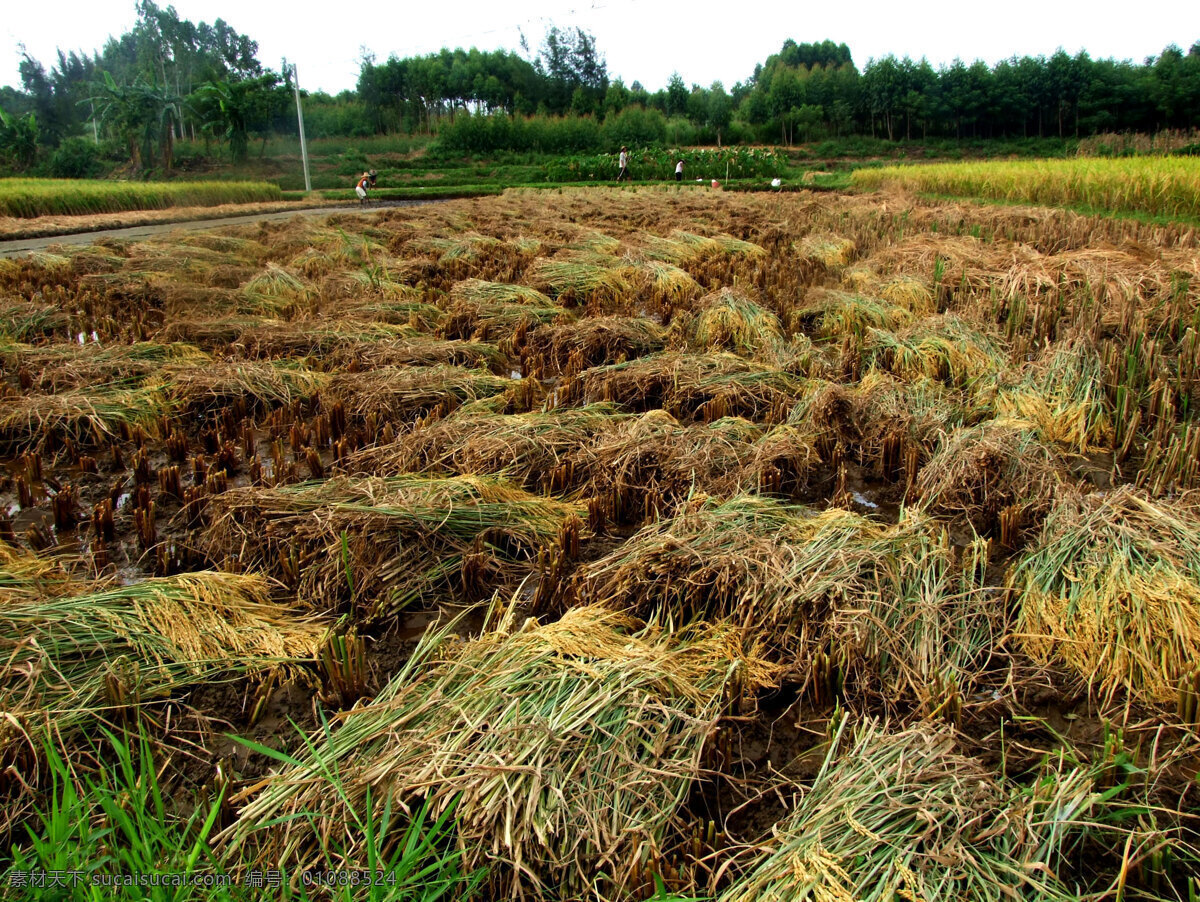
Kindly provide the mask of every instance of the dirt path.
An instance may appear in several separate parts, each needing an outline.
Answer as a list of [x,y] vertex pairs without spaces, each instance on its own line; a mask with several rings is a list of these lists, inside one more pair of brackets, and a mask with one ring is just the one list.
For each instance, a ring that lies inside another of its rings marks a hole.
[[302,208],[272,213],[260,213],[247,215],[106,229],[54,236],[0,241],[0,257],[14,257],[46,249],[55,245],[79,246],[91,244],[101,238],[140,239],[177,230],[199,230],[264,221],[287,219],[295,216],[328,215],[339,213],[373,213],[383,209],[405,206],[413,206],[441,202],[438,200],[407,200],[403,201],[383,201],[366,208],[348,205]]

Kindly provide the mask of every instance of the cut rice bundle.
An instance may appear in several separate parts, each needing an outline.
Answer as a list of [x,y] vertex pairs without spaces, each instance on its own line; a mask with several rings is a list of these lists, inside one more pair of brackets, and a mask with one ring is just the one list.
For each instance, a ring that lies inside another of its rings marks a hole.
[[787,411],[803,392],[806,382],[803,378],[726,353],[703,355],[665,353],[623,363],[587,370],[563,391],[564,397],[592,403],[609,400],[635,412],[661,408],[682,420],[700,419],[709,422],[728,416],[738,416],[755,421],[778,422],[785,418]]
[[593,443],[596,437],[614,430],[629,417],[612,405],[602,404],[544,412],[506,414],[484,409],[477,403],[463,405],[448,416],[401,437],[393,444],[364,448],[339,464],[339,468],[350,474],[392,475],[407,472],[447,472],[463,475],[486,475],[507,478],[531,490],[560,491],[576,487],[588,470],[577,470],[574,457]]
[[646,356],[661,351],[665,345],[664,329],[655,322],[642,318],[608,316],[586,318],[574,323],[550,324],[540,326],[529,333],[522,351],[525,367],[538,379],[566,372],[576,374],[590,368]]
[[[61,583],[40,573],[31,581],[30,567],[10,558],[0,563],[0,582],[23,578],[26,588],[7,594],[0,606],[0,706],[27,737],[33,730],[63,736],[93,718],[106,718],[122,707],[160,699],[181,688],[209,682],[232,673],[260,672],[313,659],[329,625],[270,601],[270,584],[260,575],[199,572],[124,585]],[[76,588],[87,594],[70,594]]]
[[625,614],[583,607],[550,624],[488,634],[451,649],[443,635],[427,635],[415,655],[372,704],[349,713],[339,728],[312,739],[302,759],[263,781],[224,838],[228,852],[303,868],[321,860],[321,848],[361,849],[362,823],[369,812],[375,821],[385,805],[409,808],[426,800],[437,813],[452,808],[469,867],[487,865],[492,871],[492,897],[518,898],[553,889],[575,896],[597,891],[620,894],[638,864],[661,852],[667,832],[698,773],[702,748],[721,711],[727,683],[736,671],[746,687],[770,681],[772,669],[742,649],[735,633],[716,625],[673,634],[643,627]]
[[811,332],[817,337],[828,339],[865,336],[871,329],[894,331],[910,323],[914,315],[906,308],[878,298],[852,294],[832,289],[815,289],[808,292],[804,306],[792,311],[789,318],[789,331]]
[[1091,494],[1080,500],[1067,499],[1056,505],[1048,516],[1036,547],[1014,570],[1009,581],[1021,600],[1019,629],[1026,647],[1038,661],[1063,660],[1110,699],[1121,690],[1147,701],[1164,703],[1174,701],[1182,679],[1193,673],[1200,658],[1200,514],[1191,495],[1177,501],[1153,500],[1136,490],[1123,487],[1110,495]]
[[267,570],[295,586],[302,601],[320,609],[356,607],[370,616],[387,616],[412,605],[429,606],[440,601],[471,602],[487,596],[499,585],[513,586],[537,569],[539,552],[555,547],[586,513],[585,507],[529,494],[501,480],[469,476],[444,478],[406,475],[383,478],[342,477],[275,488],[238,487],[209,499],[210,525],[204,535],[204,545],[213,558],[236,557],[244,565]]
[[1004,531],[1002,515],[1018,527],[1032,526],[1048,512],[1056,499],[1070,491],[1072,485],[1061,456],[1034,433],[1000,421],[992,421],[978,426],[958,428],[949,433],[917,477],[913,493],[929,511],[940,516],[963,516],[977,532],[987,532],[998,526]]
[[1086,834],[1089,815],[1099,815],[1102,799],[1088,770],[1079,768],[1051,774],[1028,791],[999,782],[979,760],[956,753],[953,736],[924,724],[890,735],[874,722],[867,722],[851,735],[844,719],[838,728],[817,778],[762,850],[753,869],[719,896],[720,902],[889,902],[896,899],[919,899],[934,902],[1001,902],[1022,897],[1069,902],[1080,895],[1055,875],[1077,851]]
[[906,379],[926,378],[964,389],[973,389],[983,381],[994,381],[1009,366],[1007,358],[996,341],[968,323],[954,316],[940,316],[924,320],[898,333],[872,328],[865,334],[861,354],[865,363],[879,367]]
[[749,473],[748,466],[755,452],[754,442],[762,433],[762,428],[741,418],[727,417],[706,425],[684,425],[662,410],[652,410],[599,435],[594,442],[578,450],[570,459],[572,474],[584,480],[584,493],[594,498],[605,520],[620,523],[635,523],[673,514],[691,495],[725,497],[737,494]]
[[184,362],[167,364],[159,373],[165,395],[180,409],[198,412],[218,410],[239,401],[246,401],[248,409],[284,406],[298,400],[309,400],[319,393],[330,378],[309,368],[302,363],[287,360],[255,361],[229,359],[200,365]]
[[995,403],[997,412],[1006,417],[1029,422],[1044,441],[1062,443],[1081,453],[1098,448],[1111,448],[1114,436],[1114,412],[1108,398],[1105,384],[1106,368],[1094,348],[1077,346],[1069,343],[1050,347],[1038,361],[1030,365],[1024,378],[1017,385],[999,390]]
[[782,328],[777,317],[754,302],[744,294],[733,289],[723,288],[702,298],[686,321],[677,319],[674,326],[682,331],[689,345],[698,350],[723,350],[750,357],[783,339]]
[[349,418],[361,423],[372,417],[385,421],[413,421],[436,410],[446,414],[465,402],[502,395],[512,387],[513,381],[482,370],[475,370],[452,366],[397,366],[357,373],[339,373],[330,375],[322,396],[325,404],[342,403]]

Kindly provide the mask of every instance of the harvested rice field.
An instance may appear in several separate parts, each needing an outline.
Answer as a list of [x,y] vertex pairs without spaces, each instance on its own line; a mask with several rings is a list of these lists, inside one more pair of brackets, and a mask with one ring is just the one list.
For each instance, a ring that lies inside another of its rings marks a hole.
[[[37,870],[67,869],[101,885],[135,872],[185,873],[208,882],[161,898],[644,900],[1196,900],[1200,887],[1200,241],[1196,230],[1037,208],[959,204],[892,194],[846,196],[592,189],[489,198],[118,241],[0,261],[0,799],[7,886]],[[151,898],[124,887],[105,898]]]

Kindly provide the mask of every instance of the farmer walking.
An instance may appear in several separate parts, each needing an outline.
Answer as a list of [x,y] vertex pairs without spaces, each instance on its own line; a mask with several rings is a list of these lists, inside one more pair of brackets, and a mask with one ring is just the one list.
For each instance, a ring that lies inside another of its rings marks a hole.
[[677,163],[675,169],[675,180],[678,182],[682,182],[684,163],[681,158]]
[[619,172],[617,178],[617,182],[630,180],[628,168],[628,156],[627,147],[622,146],[619,156]]

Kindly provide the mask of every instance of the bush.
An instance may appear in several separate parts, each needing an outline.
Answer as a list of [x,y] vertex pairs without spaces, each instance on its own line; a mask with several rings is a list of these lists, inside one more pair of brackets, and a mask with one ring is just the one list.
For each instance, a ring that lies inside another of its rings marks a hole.
[[662,113],[657,110],[631,106],[607,117],[604,122],[601,131],[604,144],[611,149],[623,146],[648,146],[665,143],[667,131],[667,123]]
[[103,174],[105,168],[101,160],[101,150],[94,142],[83,138],[74,137],[65,139],[53,153],[49,162],[50,174],[56,178],[74,178],[81,179],[96,178]]

